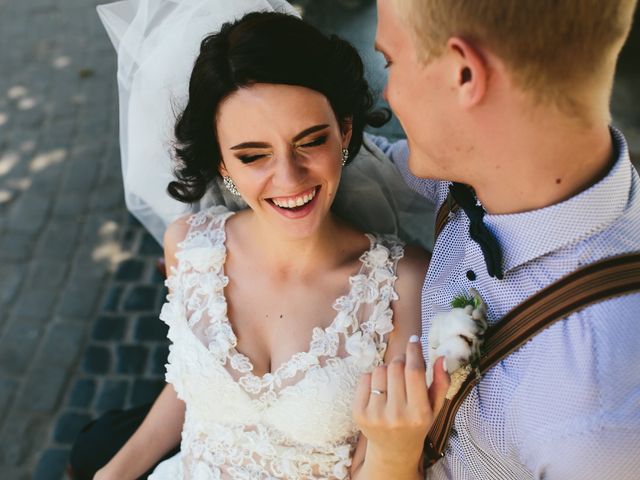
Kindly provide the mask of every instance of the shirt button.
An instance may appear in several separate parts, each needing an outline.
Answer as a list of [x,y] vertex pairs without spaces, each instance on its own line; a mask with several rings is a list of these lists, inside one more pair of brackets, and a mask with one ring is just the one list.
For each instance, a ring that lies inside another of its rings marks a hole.
[[468,270],[466,273],[467,278],[471,281],[475,281],[476,279],[476,275],[474,271],[472,270]]

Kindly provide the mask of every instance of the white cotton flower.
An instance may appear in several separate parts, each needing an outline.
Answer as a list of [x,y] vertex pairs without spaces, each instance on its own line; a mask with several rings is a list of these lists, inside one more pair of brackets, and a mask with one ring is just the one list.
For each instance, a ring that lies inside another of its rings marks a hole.
[[377,348],[373,340],[370,336],[361,334],[363,333],[359,331],[348,337],[345,343],[345,348],[348,353],[355,358],[360,368],[366,369],[373,365],[377,355]]
[[433,366],[438,357],[444,356],[447,370],[449,374],[477,359],[480,354],[481,339],[486,329],[486,322],[483,315],[477,320],[472,317],[474,311],[483,312],[466,307],[464,308],[454,308],[449,312],[436,315],[433,319],[429,333],[429,346],[427,372],[427,383],[430,387],[433,380]]

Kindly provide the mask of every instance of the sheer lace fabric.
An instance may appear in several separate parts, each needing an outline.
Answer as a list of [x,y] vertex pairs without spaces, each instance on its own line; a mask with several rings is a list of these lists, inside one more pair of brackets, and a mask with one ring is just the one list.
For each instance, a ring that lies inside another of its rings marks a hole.
[[236,350],[237,339],[228,318],[224,289],[228,281],[223,269],[226,255],[224,222],[233,214],[223,207],[213,207],[189,217],[189,233],[179,246],[177,268],[173,268],[166,283],[172,291],[162,309],[161,318],[169,327],[170,348],[166,377],[187,406],[180,453],[160,465],[150,478],[154,480],[181,478],[199,479],[347,479],[358,430],[351,417],[353,396],[360,376],[382,362],[388,334],[393,330],[391,303],[397,296],[394,288],[396,264],[403,254],[402,244],[394,237],[369,236],[371,248],[361,256],[361,271],[349,278],[349,292],[335,301],[336,315],[328,327],[313,330],[308,350],[296,353],[272,373],[256,376],[250,359]]

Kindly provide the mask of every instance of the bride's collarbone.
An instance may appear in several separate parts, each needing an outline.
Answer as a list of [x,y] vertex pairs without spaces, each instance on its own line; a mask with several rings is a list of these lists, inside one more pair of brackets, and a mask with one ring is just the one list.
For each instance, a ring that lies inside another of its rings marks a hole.
[[292,278],[275,279],[255,268],[252,275],[232,275],[225,290],[227,305],[228,319],[237,338],[237,350],[247,356],[251,361],[256,375],[273,372],[296,353],[308,351],[315,327],[324,329],[332,323],[337,313],[333,306],[336,299],[348,292],[350,286],[349,277],[358,271],[357,265],[351,264],[339,269],[318,272],[314,280],[303,280]]

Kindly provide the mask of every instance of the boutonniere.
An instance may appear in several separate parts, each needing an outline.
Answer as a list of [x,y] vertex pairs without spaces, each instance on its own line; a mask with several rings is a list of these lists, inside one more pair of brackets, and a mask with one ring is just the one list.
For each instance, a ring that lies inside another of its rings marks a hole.
[[429,333],[429,350],[427,372],[427,383],[429,387],[433,380],[433,366],[437,358],[445,356],[445,367],[451,378],[451,384],[445,398],[451,399],[459,389],[466,378],[475,370],[487,325],[486,318],[486,306],[476,289],[471,289],[468,295],[463,294],[455,297],[451,303],[451,311],[438,314],[433,319]]

